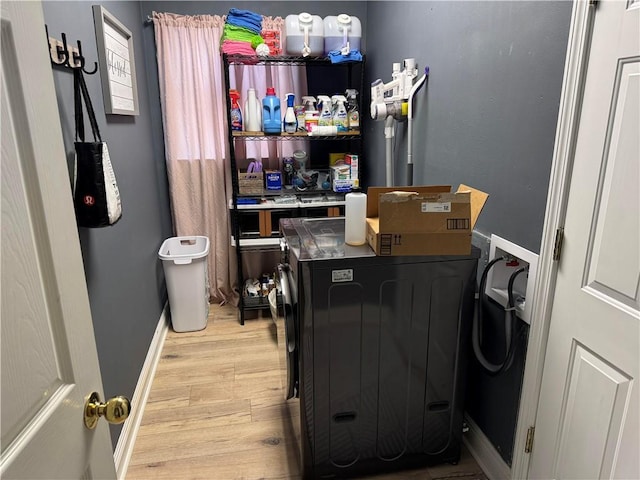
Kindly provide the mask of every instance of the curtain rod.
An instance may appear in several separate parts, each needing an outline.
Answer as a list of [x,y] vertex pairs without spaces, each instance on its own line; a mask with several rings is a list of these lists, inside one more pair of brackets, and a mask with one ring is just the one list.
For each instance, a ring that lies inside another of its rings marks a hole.
[[149,15],[147,15],[146,20],[143,22],[148,25],[148,24],[152,24],[153,22],[153,18]]

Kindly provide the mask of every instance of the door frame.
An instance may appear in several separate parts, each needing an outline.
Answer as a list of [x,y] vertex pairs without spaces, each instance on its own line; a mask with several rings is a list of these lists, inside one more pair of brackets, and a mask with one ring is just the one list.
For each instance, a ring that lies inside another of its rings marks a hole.
[[582,103],[582,99],[588,61],[590,43],[597,0],[574,0],[571,18],[557,126],[538,267],[538,272],[533,292],[532,316],[526,360],[514,446],[511,479],[528,478],[530,455],[525,449],[529,427],[535,425],[538,407],[558,267],[559,262],[553,259],[557,231],[565,226],[566,211]]

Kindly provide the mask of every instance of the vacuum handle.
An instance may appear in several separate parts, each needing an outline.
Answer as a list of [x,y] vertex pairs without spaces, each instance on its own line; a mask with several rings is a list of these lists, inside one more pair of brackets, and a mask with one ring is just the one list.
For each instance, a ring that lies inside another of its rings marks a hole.
[[412,186],[413,184],[413,163],[408,163],[407,166],[407,186]]

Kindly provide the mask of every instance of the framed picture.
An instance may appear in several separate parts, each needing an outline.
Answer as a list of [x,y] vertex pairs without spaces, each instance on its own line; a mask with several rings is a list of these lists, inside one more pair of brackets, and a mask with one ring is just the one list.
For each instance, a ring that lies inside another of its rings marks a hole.
[[99,66],[102,84],[105,113],[123,115],[139,115],[136,75],[132,33],[118,20],[101,5],[93,5],[93,10],[97,44]]

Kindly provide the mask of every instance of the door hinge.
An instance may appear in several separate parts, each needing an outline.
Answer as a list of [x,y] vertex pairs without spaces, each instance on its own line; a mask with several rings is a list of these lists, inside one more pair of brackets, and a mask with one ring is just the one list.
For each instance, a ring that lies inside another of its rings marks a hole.
[[595,8],[597,8],[599,3],[599,0],[589,0],[589,5]]
[[564,229],[565,228],[561,227],[556,230],[556,233],[554,242],[553,259],[555,261],[559,261],[560,259],[563,241],[564,235]]
[[530,426],[527,432],[527,433],[524,452],[527,453],[531,453],[533,445],[534,436],[535,428],[534,426]]

